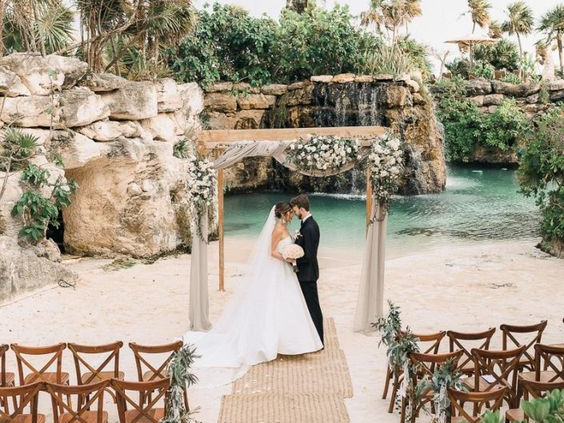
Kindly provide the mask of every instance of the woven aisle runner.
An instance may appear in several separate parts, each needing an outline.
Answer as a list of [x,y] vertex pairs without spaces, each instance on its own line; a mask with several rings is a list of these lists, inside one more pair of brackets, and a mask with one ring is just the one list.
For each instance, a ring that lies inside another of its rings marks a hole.
[[320,352],[298,356],[280,356],[273,361],[254,366],[240,379],[233,384],[233,393],[222,398],[219,423],[346,423],[350,421],[344,402],[344,398],[351,398],[353,394],[352,383],[344,353],[339,346],[335,324],[332,318],[324,321],[326,348]]

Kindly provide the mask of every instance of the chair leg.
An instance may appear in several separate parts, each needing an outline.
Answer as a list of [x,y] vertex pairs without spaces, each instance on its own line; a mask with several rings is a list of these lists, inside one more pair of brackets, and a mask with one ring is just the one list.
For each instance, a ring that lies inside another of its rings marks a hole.
[[387,366],[386,376],[385,381],[384,390],[382,395],[382,399],[386,399],[388,392],[390,382],[391,378],[391,371],[389,366]]

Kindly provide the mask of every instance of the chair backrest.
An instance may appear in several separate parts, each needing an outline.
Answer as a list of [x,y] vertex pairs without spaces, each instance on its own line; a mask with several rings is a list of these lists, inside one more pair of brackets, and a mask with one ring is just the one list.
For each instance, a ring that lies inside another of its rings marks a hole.
[[[104,380],[100,375],[102,371],[112,371],[114,379],[119,377],[119,356],[120,350],[123,346],[123,342],[119,341],[110,344],[94,346],[81,345],[69,342],[68,347],[73,355],[77,376],[77,381],[79,385],[88,384]],[[87,361],[85,356],[100,355],[107,355],[100,365],[94,365]],[[111,367],[111,370],[105,370],[107,367]]]
[[[27,383],[32,383],[41,380],[42,375],[50,370],[51,367],[54,363],[56,367],[56,377],[57,381],[61,381],[62,371],[62,362],[63,352],[67,344],[61,343],[52,346],[38,347],[27,347],[12,343],[11,348],[14,352],[16,356],[18,371],[21,385],[25,384],[25,370],[29,371],[29,374],[34,376]],[[36,366],[29,361],[30,357],[28,356],[45,356],[43,367]]]
[[6,353],[9,349],[9,345],[3,344],[1,345],[0,346],[0,387],[2,387],[6,386]]
[[529,380],[520,380],[519,382],[520,386],[523,391],[523,395],[525,400],[529,400],[530,397],[535,398],[540,398],[544,397],[547,392],[557,389],[564,390],[564,380],[557,381],[553,382],[541,382]]
[[[172,358],[172,354],[182,348],[184,342],[178,341],[170,344],[147,346],[134,343],[130,343],[129,346],[133,352],[135,359],[138,376],[138,381],[144,381],[144,374],[150,372],[151,374],[147,380],[155,380],[165,378],[167,378],[166,369],[169,363]],[[159,360],[157,364],[155,364],[156,359],[150,360],[148,356],[158,356]]]
[[411,353],[409,356],[412,363],[417,370],[416,375],[418,379],[426,375],[432,377],[435,370],[441,367],[448,361],[452,361],[455,366],[458,367],[458,362],[462,354],[461,350],[447,353]]
[[[129,382],[116,379],[112,379],[112,386],[116,393],[119,418],[121,423],[126,423],[126,416],[127,408],[131,407],[135,417],[128,419],[127,423],[158,423],[166,412],[166,399],[170,385],[170,382],[168,378],[145,382]],[[161,399],[164,399],[164,407],[156,407]],[[128,392],[133,392],[138,393],[137,400]],[[155,412],[158,408],[162,409],[161,415]],[[156,395],[153,391],[157,391]],[[142,399],[147,398],[147,401]]]
[[502,349],[505,350],[523,345],[527,346],[523,355],[522,364],[523,360],[533,371],[534,361],[534,345],[537,343],[541,343],[543,333],[547,325],[547,320],[542,320],[541,322],[531,325],[515,325],[503,324],[499,327],[502,332]]
[[[433,333],[412,333],[411,335],[417,338],[418,340],[417,342],[420,348],[420,352],[425,353],[430,353],[434,354],[438,353],[441,342],[446,334],[445,330]],[[407,334],[405,331],[401,331],[400,336]]]
[[[14,421],[17,416],[25,415],[27,414],[32,416],[32,422],[37,423],[37,399],[39,391],[42,390],[44,384],[41,382],[15,387],[0,387],[0,422],[9,422]],[[10,403],[14,404],[14,410],[10,412],[9,405]],[[25,409],[28,405],[30,409],[30,413],[25,413]]]
[[[66,423],[93,423],[86,418],[85,413],[93,413],[92,407],[96,402],[96,423],[105,423],[104,402],[104,392],[110,384],[112,380],[104,380],[100,382],[89,384],[73,386],[48,383],[44,383],[52,399],[54,423],[58,423],[62,421],[63,414],[66,414],[64,421]],[[76,396],[76,400],[71,399]]]
[[[498,410],[501,406],[505,394],[507,390],[506,386],[485,392],[464,392],[449,388],[448,394],[451,405],[451,417],[461,416],[467,423],[478,423],[486,409],[493,411]],[[464,407],[464,403],[473,403],[472,414],[470,414]]]
[[491,340],[497,328],[489,328],[488,330],[480,332],[465,332],[447,331],[447,336],[449,339],[449,351],[462,350],[463,354],[459,363],[459,367],[464,368],[470,364],[474,365],[474,359],[471,352],[472,347],[484,350],[489,350]]
[[472,349],[471,351],[475,361],[474,382],[475,380],[474,391],[480,391],[480,377],[485,376],[490,376],[489,386],[484,390],[489,391],[495,389],[497,384],[507,387],[508,389],[506,396],[513,402],[517,391],[517,376],[519,368],[519,361],[527,346],[523,345],[515,349],[509,350],[490,350]]
[[[535,346],[535,381],[541,381],[541,373],[548,376],[544,380],[544,382],[559,382],[564,381],[564,346],[537,344]],[[546,372],[553,372],[553,375]]]

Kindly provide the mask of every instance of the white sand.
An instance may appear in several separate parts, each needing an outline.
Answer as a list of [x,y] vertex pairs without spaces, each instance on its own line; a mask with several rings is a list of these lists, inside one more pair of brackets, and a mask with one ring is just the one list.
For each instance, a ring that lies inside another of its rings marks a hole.
[[[495,242],[428,250],[387,260],[386,273],[386,296],[402,307],[403,321],[417,332],[434,331],[441,329],[478,330],[504,323],[529,324],[546,318],[550,321],[544,339],[548,342],[564,342],[564,261],[547,256],[534,248],[534,241],[526,242]],[[119,340],[155,344],[168,342],[184,333],[188,325],[188,282],[190,255],[161,259],[152,265],[139,264],[127,269],[107,271],[102,268],[109,260],[85,259],[67,264],[82,276],[82,281],[74,288],[50,287],[0,306],[0,343],[18,342],[24,345],[46,345],[62,341],[98,344]],[[347,356],[354,387],[354,397],[346,402],[352,422],[399,422],[399,416],[386,414],[387,402],[380,399],[385,368],[384,350],[378,348],[378,337],[353,333],[350,329],[355,306],[361,256],[361,250],[337,251],[324,249],[320,252],[322,275],[319,286],[323,312],[336,320],[341,345]],[[227,244],[227,293],[217,292],[217,242],[210,245],[210,299],[212,320],[216,318],[223,308],[243,270],[251,245],[249,241],[228,239]],[[191,405],[202,407],[198,419],[207,423],[217,422],[221,395],[230,392],[230,388],[207,390],[195,387],[190,391]],[[122,354],[122,368],[129,379],[136,379],[132,355],[126,347]],[[68,353],[63,366],[74,375]],[[11,353],[8,367],[15,368]]]

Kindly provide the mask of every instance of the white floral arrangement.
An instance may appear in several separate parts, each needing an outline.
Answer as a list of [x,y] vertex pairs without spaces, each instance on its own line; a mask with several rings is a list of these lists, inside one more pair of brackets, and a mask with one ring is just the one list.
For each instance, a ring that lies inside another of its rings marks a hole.
[[384,205],[387,210],[391,200],[391,196],[397,191],[399,179],[403,171],[403,152],[401,148],[401,142],[399,138],[391,133],[388,133],[377,139],[372,143],[367,165],[371,172],[371,180],[373,193],[377,201]]
[[284,259],[291,262],[293,266],[294,272],[298,272],[297,265],[297,259],[304,257],[304,251],[302,247],[296,244],[290,244],[282,248],[281,253]]
[[201,156],[194,151],[187,156],[188,165],[187,186],[188,201],[190,205],[192,218],[197,234],[203,241],[207,242],[207,239],[203,239],[203,233],[200,220],[202,215],[213,204],[216,188],[216,172],[211,161],[206,158]]
[[357,161],[362,158],[359,152],[360,147],[358,142],[354,139],[340,137],[322,136],[313,135],[308,141],[300,139],[289,144],[288,149],[287,158],[299,169],[305,171],[323,172],[326,171],[335,171],[348,164],[353,161]]

